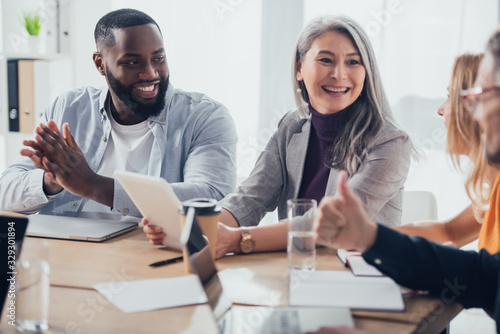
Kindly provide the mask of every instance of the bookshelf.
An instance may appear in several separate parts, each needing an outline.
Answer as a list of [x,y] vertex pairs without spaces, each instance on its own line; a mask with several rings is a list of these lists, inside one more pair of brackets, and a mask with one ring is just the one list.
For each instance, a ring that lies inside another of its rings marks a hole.
[[[42,72],[34,70],[33,74],[34,94],[38,91],[38,104],[33,107],[34,124],[45,107],[60,93],[74,86],[73,81],[72,61],[71,16],[74,4],[72,0],[0,0],[0,139],[0,173],[19,156],[19,151],[22,147],[22,141],[33,136],[30,129],[23,132],[9,131],[9,118],[11,114],[9,109],[9,95],[8,64],[9,60],[22,60],[42,64],[44,69]],[[42,19],[42,27],[40,31],[38,44],[34,46],[23,25],[23,13],[38,13]],[[24,92],[25,97],[29,85],[20,84],[17,89]],[[19,110],[19,116],[23,112]]]

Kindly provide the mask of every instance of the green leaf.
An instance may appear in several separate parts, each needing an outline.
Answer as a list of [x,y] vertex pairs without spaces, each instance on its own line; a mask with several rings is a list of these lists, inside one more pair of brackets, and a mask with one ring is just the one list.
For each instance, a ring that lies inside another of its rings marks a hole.
[[25,27],[29,35],[34,36],[38,36],[41,26],[41,22],[40,18],[38,14],[33,14],[25,13],[24,16]]

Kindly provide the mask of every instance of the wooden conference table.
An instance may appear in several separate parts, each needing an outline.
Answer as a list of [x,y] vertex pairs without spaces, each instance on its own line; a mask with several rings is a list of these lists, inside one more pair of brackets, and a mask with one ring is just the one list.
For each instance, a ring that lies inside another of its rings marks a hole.
[[[96,243],[33,238],[25,238],[26,243],[48,241],[50,249],[50,287],[49,333],[218,333],[217,327],[210,308],[207,304],[125,314],[92,288],[95,283],[116,282],[117,289],[125,281],[171,277],[185,275],[184,266],[182,262],[156,268],[148,267],[150,263],[179,256],[178,252],[151,246],[142,231],[140,229],[101,243]],[[352,311],[356,327],[364,329],[371,333],[439,333],[462,308],[456,303],[446,303],[437,298],[419,295],[405,297],[406,312],[376,312]],[[227,256],[217,261],[218,270],[233,268],[246,268],[254,273],[254,281],[279,293],[278,303],[281,307],[288,305],[288,276],[286,252]],[[347,270],[332,250],[318,249],[316,265],[317,270]],[[6,317],[3,317],[0,333],[16,333],[14,329],[6,323]]]

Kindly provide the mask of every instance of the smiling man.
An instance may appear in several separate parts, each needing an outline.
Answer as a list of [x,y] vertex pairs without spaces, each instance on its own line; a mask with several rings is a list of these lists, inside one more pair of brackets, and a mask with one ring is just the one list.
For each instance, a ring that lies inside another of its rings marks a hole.
[[26,140],[19,161],[8,168],[0,179],[0,210],[31,213],[37,212],[62,215],[110,218],[120,215],[142,216],[113,176],[115,170],[124,170],[164,178],[169,182],[180,200],[198,197],[207,197],[219,200],[234,189],[236,178],[236,152],[237,136],[233,120],[224,106],[202,94],[185,92],[174,88],[169,82],[169,74],[161,31],[156,22],[145,13],[131,9],[120,9],[107,14],[97,23],[94,34],[97,50],[92,57],[98,72],[106,78],[107,88],[82,87],[61,95],[45,110],[33,140]]

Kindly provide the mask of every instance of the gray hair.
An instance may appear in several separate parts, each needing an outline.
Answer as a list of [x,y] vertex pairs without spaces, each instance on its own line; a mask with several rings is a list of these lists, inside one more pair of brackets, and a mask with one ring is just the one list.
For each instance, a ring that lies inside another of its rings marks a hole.
[[359,24],[350,18],[342,16],[325,16],[314,19],[305,27],[298,40],[292,62],[292,83],[297,108],[301,118],[308,118],[310,113],[308,108],[309,100],[308,93],[303,81],[298,81],[296,76],[300,66],[315,39],[326,32],[335,31],[350,37],[360,54],[362,63],[366,72],[365,80],[362,93],[353,104],[353,109],[345,127],[340,132],[331,153],[331,157],[327,158],[327,163],[331,168],[344,169],[351,175],[356,171],[359,165],[366,156],[374,137],[381,132],[385,120],[397,126],[391,111],[380,77],[373,49],[365,32]]

